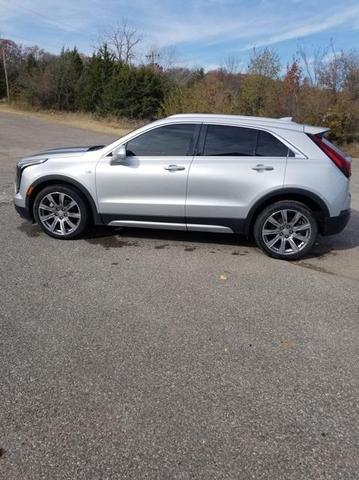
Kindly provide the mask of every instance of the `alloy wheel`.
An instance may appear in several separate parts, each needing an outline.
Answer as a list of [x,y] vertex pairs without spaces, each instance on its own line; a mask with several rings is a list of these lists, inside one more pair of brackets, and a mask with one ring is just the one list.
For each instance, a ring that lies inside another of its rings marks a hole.
[[69,195],[65,193],[56,191],[47,194],[42,198],[38,208],[38,212],[39,218],[42,224],[49,232],[57,234],[57,235],[66,236],[76,231],[81,221],[81,214],[80,207],[76,201]]
[[264,243],[269,250],[276,254],[285,255],[291,255],[296,254],[305,248],[309,243],[311,238],[312,228],[309,220],[304,213],[293,209],[281,209],[271,214],[264,222],[262,230],[262,236]]

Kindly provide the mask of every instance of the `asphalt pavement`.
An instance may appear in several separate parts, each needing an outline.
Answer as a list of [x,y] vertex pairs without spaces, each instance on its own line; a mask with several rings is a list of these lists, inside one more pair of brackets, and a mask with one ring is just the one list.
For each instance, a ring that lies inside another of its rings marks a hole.
[[269,259],[245,239],[230,235],[100,228],[89,233],[84,239],[64,242],[47,237],[37,226],[22,221],[13,208],[12,197],[15,162],[19,157],[50,147],[110,143],[114,137],[20,115],[0,113],[0,478],[6,480],[195,479],[318,480],[359,479],[359,361],[359,161],[354,161],[352,182],[353,216],[346,230],[338,236],[320,238],[309,258],[291,263]]

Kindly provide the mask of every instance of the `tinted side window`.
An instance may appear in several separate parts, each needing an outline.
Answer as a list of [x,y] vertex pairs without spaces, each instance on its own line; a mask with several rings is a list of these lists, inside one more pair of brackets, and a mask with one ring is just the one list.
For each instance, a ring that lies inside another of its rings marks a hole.
[[135,138],[127,143],[127,154],[131,156],[183,156],[188,155],[194,131],[195,125],[189,124],[183,124],[179,125],[170,125],[156,128]]
[[212,125],[207,126],[207,132],[204,151],[204,155],[211,156],[253,156],[255,151],[257,135],[257,130],[239,127]]
[[270,133],[263,131],[259,131],[256,152],[256,156],[281,157],[286,157],[289,153],[293,154],[288,156],[295,156],[288,148],[288,147]]

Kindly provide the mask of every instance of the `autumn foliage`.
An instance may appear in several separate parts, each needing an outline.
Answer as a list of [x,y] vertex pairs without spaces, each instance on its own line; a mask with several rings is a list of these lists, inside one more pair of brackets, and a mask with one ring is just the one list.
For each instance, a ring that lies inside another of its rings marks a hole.
[[[191,69],[158,63],[134,62],[132,53],[124,60],[103,42],[90,58],[80,54],[76,49],[64,50],[58,55],[52,55],[37,47],[25,48],[9,40],[1,40],[1,46],[5,54],[12,101],[25,103],[34,108],[89,112],[93,114],[140,119],[153,119],[160,116],[184,112],[222,113],[277,117],[291,117],[299,122],[329,126],[333,138],[341,143],[359,142],[359,55],[354,51],[337,53],[334,48],[317,50],[312,57],[301,48],[296,56],[283,70],[278,54],[272,49],[253,50],[246,68],[240,73],[233,61],[219,69],[205,72],[203,68]],[[6,97],[6,88],[2,63],[0,69],[0,99]]]

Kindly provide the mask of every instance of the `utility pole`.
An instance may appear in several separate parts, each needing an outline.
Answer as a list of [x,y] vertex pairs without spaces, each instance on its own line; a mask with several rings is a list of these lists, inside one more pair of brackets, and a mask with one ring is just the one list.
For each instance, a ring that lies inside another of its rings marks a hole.
[[8,78],[6,60],[4,46],[0,39],[2,50],[2,55],[4,72],[6,85],[7,97],[8,103],[10,103],[10,95]]
[[157,63],[160,57],[160,54],[155,52],[153,49],[147,56],[146,54],[146,59],[148,60],[150,65],[153,66]]

